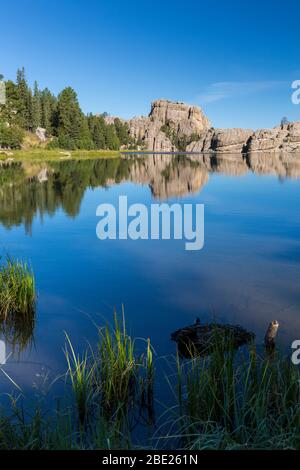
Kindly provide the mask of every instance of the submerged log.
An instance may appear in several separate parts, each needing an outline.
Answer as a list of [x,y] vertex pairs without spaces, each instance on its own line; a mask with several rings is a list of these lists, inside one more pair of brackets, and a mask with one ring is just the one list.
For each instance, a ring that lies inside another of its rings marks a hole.
[[202,325],[197,317],[195,324],[177,330],[171,334],[171,339],[177,343],[178,351],[181,357],[190,358],[196,356],[204,356],[209,354],[216,349],[220,349],[225,351],[231,348],[236,349],[254,340],[255,336],[254,333],[248,331],[238,325],[234,325],[213,323]]

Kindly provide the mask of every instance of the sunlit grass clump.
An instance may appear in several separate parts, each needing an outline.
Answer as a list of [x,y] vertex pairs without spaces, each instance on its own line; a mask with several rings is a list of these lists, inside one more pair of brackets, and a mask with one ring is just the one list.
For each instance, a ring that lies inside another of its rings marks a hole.
[[16,344],[22,345],[28,341],[32,335],[34,327],[35,316],[36,298],[35,280],[33,272],[27,264],[7,257],[5,261],[0,267],[0,315],[1,329],[5,336]]
[[70,380],[77,412],[80,424],[92,426],[94,419],[97,414],[107,421],[113,422],[115,427],[121,429],[135,413],[139,415],[145,411],[148,419],[152,420],[153,408],[153,393],[154,371],[150,341],[142,343],[144,352],[139,352],[135,341],[126,331],[124,314],[119,320],[115,313],[113,327],[107,326],[98,329],[98,340],[95,348],[89,348],[81,355],[76,353],[69,337],[66,334],[66,344],[65,353],[68,368],[67,376]]
[[126,331],[124,314],[120,322],[115,314],[115,322],[114,329],[109,328],[109,326],[99,330],[99,339],[96,360],[98,364],[97,371],[97,383],[101,392],[103,406],[108,409],[116,406],[121,407],[127,403],[133,402],[137,395],[143,391],[144,381],[141,379],[151,380],[152,366],[152,350],[148,342],[146,355],[142,354],[138,354],[134,339],[129,336]]

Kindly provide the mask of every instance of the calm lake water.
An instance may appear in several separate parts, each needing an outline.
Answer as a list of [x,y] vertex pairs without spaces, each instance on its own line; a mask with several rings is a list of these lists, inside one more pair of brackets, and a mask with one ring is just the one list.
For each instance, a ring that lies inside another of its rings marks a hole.
[[[16,163],[0,168],[0,222],[1,252],[30,262],[35,274],[38,293],[36,323],[33,342],[20,351],[17,347],[3,368],[21,387],[30,389],[34,382],[39,387],[48,373],[52,378],[66,369],[63,350],[66,331],[79,350],[96,339],[96,326],[112,321],[114,306],[119,312],[124,304],[128,331],[135,337],[150,338],[159,356],[175,353],[175,344],[170,341],[170,332],[194,322],[196,316],[205,322],[215,318],[221,321],[240,324],[256,333],[258,343],[262,341],[268,323],[275,318],[280,321],[279,340],[284,347],[289,347],[291,341],[300,337],[300,156],[286,155],[281,156],[263,155],[247,157],[228,155],[216,157],[197,155],[136,155],[113,159],[66,161],[43,163]],[[182,240],[99,240],[96,236],[96,207],[103,202],[118,204],[119,195],[127,195],[129,204],[137,202],[149,205],[154,202],[205,203],[205,245],[201,251],[185,251]],[[1,391],[11,391],[12,384],[1,374]],[[7,352],[11,351],[11,345],[7,342]]]

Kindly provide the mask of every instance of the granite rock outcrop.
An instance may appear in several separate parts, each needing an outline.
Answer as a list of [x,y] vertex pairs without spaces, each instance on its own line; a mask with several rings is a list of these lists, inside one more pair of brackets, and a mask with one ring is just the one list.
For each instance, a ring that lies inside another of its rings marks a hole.
[[[300,122],[294,122],[278,126],[271,129],[261,129],[257,130],[238,128],[220,129],[211,127],[210,121],[199,107],[177,102],[172,102],[168,100],[160,99],[153,102],[148,116],[135,117],[127,121],[121,120],[127,123],[129,133],[136,143],[137,149],[158,152],[165,152],[184,151],[196,153],[232,153],[275,152],[300,153]],[[108,124],[113,123],[115,118],[108,115],[105,119]]]

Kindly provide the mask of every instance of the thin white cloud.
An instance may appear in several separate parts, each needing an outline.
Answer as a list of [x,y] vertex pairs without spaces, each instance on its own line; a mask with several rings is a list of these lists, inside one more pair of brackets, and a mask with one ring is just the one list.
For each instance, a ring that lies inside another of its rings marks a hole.
[[255,94],[263,91],[268,90],[279,88],[284,85],[288,85],[288,82],[284,81],[277,81],[269,81],[233,82],[219,82],[213,83],[207,86],[197,97],[197,101],[203,104],[215,102],[223,99],[234,98],[251,94]]

